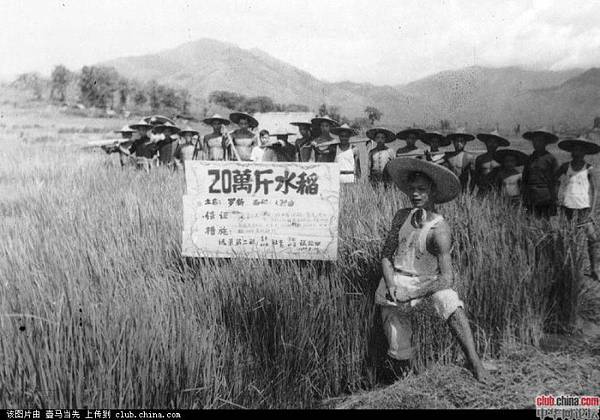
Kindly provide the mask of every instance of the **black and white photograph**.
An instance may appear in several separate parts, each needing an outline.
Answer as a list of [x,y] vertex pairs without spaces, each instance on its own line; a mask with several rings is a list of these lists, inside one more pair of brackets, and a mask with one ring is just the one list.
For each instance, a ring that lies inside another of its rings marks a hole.
[[596,0],[287,0],[129,0],[0,0],[0,331],[0,417],[11,419],[83,419],[192,418],[201,410],[435,410],[447,415],[473,409],[540,419],[599,419],[600,402],[600,151],[600,1]]

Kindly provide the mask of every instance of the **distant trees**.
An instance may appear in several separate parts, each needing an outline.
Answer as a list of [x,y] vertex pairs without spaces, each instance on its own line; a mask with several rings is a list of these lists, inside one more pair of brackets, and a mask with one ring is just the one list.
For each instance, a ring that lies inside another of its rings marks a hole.
[[51,85],[50,98],[59,102],[64,103],[66,99],[67,88],[72,77],[72,73],[63,65],[58,65],[54,67],[51,76]]
[[451,124],[449,120],[445,119],[441,120],[440,121],[440,129],[443,130],[449,130],[451,126]]
[[323,116],[327,115],[334,120],[339,122],[341,124],[351,124],[351,121],[346,117],[341,115],[340,111],[338,106],[332,105],[328,106],[324,103],[320,105],[318,111],[318,115]]
[[113,107],[113,95],[118,89],[119,74],[114,68],[101,66],[84,66],[82,69],[79,82],[80,92],[80,98],[83,104],[100,108]]
[[44,86],[44,81],[42,77],[38,73],[34,72],[30,72],[28,73],[24,73],[18,76],[12,84],[13,86],[28,90],[32,92],[36,100],[41,100]]
[[309,112],[308,106],[297,104],[276,104],[272,98],[264,96],[247,97],[236,92],[224,91],[214,91],[210,93],[208,100],[213,103],[229,109],[251,113],[262,112]]
[[593,123],[593,128],[596,129],[596,128],[600,129],[600,116],[598,116],[594,118]]
[[367,116],[368,120],[369,120],[371,125],[374,125],[375,121],[379,121],[383,115],[383,114],[380,110],[373,106],[367,106],[364,111],[364,112]]

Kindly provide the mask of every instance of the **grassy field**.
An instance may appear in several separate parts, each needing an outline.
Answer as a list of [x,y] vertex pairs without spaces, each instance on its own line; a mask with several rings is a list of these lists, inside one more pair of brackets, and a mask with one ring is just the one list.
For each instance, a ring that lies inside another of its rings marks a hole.
[[[282,261],[192,260],[181,257],[182,197],[184,186],[182,174],[160,169],[148,174],[118,166],[116,157],[77,148],[88,140],[106,137],[103,130],[120,126],[124,121],[64,117],[51,110],[22,111],[4,108],[1,119],[0,216],[0,407],[180,407],[313,407],[330,398],[375,388],[377,381],[377,366],[385,347],[379,317],[371,301],[380,276],[379,248],[395,211],[403,205],[403,196],[395,191],[374,190],[366,183],[342,188],[339,260],[333,264]],[[455,231],[456,288],[466,304],[479,351],[486,358],[507,358],[516,346],[539,346],[546,333],[573,332],[578,318],[597,320],[597,300],[584,291],[584,244],[563,224],[532,220],[492,198],[481,201],[465,196],[441,208]],[[425,309],[413,313],[419,370],[433,376],[441,365],[461,366],[462,357],[446,326]],[[592,376],[566,382],[565,392],[600,391]],[[600,356],[588,353],[587,364],[599,366]],[[492,406],[512,406],[500,395]]]

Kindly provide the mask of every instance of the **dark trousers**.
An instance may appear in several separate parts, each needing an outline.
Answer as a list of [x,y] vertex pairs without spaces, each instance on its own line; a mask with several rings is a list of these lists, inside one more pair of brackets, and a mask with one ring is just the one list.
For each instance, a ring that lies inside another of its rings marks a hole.
[[532,214],[536,217],[543,218],[549,218],[557,215],[557,206],[553,203],[547,204],[549,203],[541,204],[535,204],[527,203],[527,209],[528,213]]

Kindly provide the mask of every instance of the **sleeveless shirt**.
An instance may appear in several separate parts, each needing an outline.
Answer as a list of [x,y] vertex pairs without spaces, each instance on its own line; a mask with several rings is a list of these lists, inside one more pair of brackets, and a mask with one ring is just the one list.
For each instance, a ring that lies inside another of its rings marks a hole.
[[565,207],[573,209],[582,209],[590,207],[590,188],[589,175],[591,166],[587,164],[579,171],[574,171],[570,163],[568,169],[568,170],[561,180],[559,192],[559,202]]
[[340,173],[340,183],[355,183],[355,167],[354,150],[351,145],[347,150],[343,151],[337,145],[335,160],[335,162],[339,163]]

